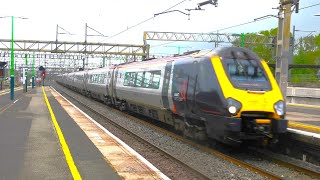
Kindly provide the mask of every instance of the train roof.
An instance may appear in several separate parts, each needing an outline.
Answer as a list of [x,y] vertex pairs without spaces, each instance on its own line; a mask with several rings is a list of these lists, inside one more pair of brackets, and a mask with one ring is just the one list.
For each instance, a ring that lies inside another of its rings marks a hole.
[[235,47],[219,47],[215,49],[199,50],[188,52],[179,56],[168,57],[155,59],[151,59],[143,61],[125,63],[125,64],[116,65],[113,67],[111,67],[112,69],[116,67],[119,68],[123,68],[135,66],[143,66],[147,64],[149,65],[166,63],[172,61],[179,60],[183,58],[200,57],[210,57],[217,56],[230,59],[251,59],[258,60],[262,59],[258,57],[254,52],[250,50],[245,48]]
[[121,64],[117,65],[113,65],[109,67],[99,68],[85,71],[81,71],[70,73],[71,74],[77,74],[86,73],[84,72],[90,73],[108,71],[111,69],[118,68],[124,68],[140,66],[161,65],[165,64],[172,61],[183,59],[183,58],[188,59],[192,57],[210,57],[217,56],[228,59],[245,59],[262,60],[254,52],[246,48],[234,47],[217,47],[219,48],[212,49],[191,51],[181,55],[177,56],[153,59],[149,59],[144,61],[138,61]]
[[246,59],[257,60],[261,60],[261,58],[252,51],[250,49],[238,47],[218,47],[212,51],[212,56],[216,55],[224,58],[231,59]]

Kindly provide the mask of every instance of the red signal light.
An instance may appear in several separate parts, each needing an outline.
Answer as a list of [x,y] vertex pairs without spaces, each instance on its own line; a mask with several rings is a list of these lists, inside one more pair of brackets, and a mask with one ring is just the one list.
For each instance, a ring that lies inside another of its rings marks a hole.
[[0,78],[4,78],[4,69],[1,69],[0,67]]
[[47,75],[44,73],[42,73],[42,77],[45,77]]

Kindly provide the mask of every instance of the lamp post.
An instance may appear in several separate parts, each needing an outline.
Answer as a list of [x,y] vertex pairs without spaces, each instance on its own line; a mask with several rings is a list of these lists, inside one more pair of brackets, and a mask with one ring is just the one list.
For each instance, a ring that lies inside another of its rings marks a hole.
[[33,51],[33,55],[32,68],[32,88],[34,88],[35,84],[35,78],[34,75],[35,77],[34,67],[35,63],[35,59],[34,54],[35,54]]
[[10,71],[10,99],[13,100],[14,100],[14,77],[15,73],[14,64],[14,16],[11,17],[12,21],[12,29],[11,46],[11,62],[10,66],[11,64]]
[[26,65],[24,77],[25,77],[25,92],[27,92],[28,82],[28,54],[25,54],[25,61]]
[[[10,99],[13,100],[14,100],[14,85],[15,83],[14,82],[15,70],[14,66],[15,68],[14,59],[14,18],[16,17],[12,16],[11,15],[12,25],[11,23],[12,27],[11,42],[11,55],[10,72]],[[22,19],[26,19],[28,18],[22,17],[17,17],[16,18]],[[11,16],[2,16],[4,17],[0,17],[1,18],[7,18]]]

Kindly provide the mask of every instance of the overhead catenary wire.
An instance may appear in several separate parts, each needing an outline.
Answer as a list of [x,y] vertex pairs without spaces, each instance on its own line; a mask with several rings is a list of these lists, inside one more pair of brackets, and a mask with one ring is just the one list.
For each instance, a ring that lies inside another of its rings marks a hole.
[[[219,29],[208,32],[208,33],[212,33],[224,30],[233,28],[249,24],[254,23],[259,21],[268,19],[274,16],[270,16],[268,17],[267,17],[260,19],[255,20],[243,23],[231,26]],[[317,6],[319,6],[320,4],[320,3],[316,3],[318,4],[315,4],[299,8],[299,10],[302,10]],[[162,44],[151,46],[152,47],[158,47],[169,44],[176,42],[177,41],[170,41],[172,42],[167,42]]]
[[307,6],[300,8],[298,9],[300,10],[307,9],[315,6],[319,6],[320,4],[320,3],[316,3],[318,4],[315,4]]
[[[136,24],[121,31],[111,36],[103,41],[100,42],[103,42],[110,39],[115,37],[125,32],[138,26],[155,18],[153,15],[152,17],[151,17]],[[183,0],[178,3],[174,5],[163,11],[164,12],[165,12],[185,2],[186,1],[188,0]]]

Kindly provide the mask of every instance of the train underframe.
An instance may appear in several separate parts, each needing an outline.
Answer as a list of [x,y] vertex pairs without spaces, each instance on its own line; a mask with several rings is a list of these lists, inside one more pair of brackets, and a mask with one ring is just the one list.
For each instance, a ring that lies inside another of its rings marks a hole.
[[[266,145],[278,142],[278,136],[281,134],[286,132],[287,126],[287,120],[281,119],[282,120],[270,119],[259,119],[253,116],[249,117],[243,116],[241,118],[227,117],[219,116],[221,117],[213,117],[212,120],[206,122],[207,132],[209,137],[220,140],[227,144],[238,145],[249,142],[251,143],[255,143],[259,145]],[[257,123],[257,120],[261,121],[265,123]]]

